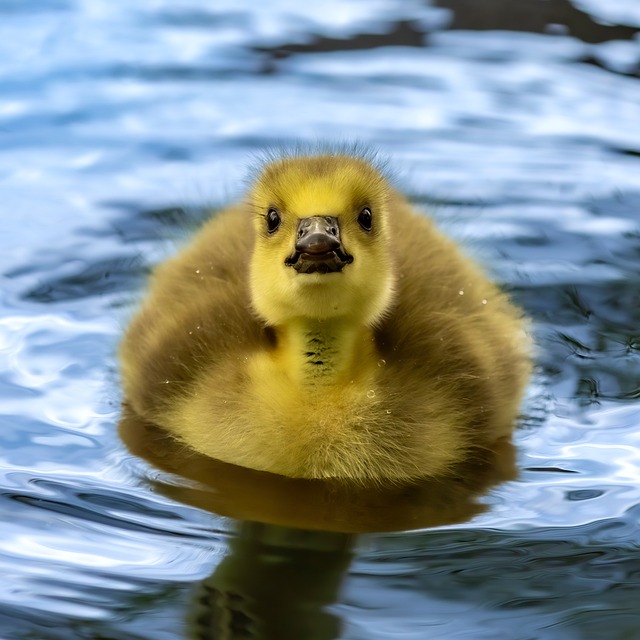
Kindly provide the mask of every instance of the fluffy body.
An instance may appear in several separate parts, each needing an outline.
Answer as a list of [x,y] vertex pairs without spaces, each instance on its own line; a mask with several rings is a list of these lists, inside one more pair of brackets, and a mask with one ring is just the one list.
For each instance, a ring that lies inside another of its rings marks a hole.
[[[293,477],[350,479],[362,482],[403,481],[446,473],[452,466],[511,433],[529,373],[528,343],[519,310],[424,215],[418,214],[367,160],[347,155],[289,156],[268,163],[243,202],[216,215],[201,229],[187,248],[155,270],[148,296],[127,331],[121,347],[122,376],[126,402],[139,415],[158,424],[198,452],[234,464]],[[294,248],[298,220],[319,214],[337,217],[344,246],[354,259],[340,273],[299,274],[284,262]],[[357,214],[365,206],[373,212],[374,226],[368,233],[358,226]],[[283,219],[276,232],[268,233],[264,213],[276,207]]]

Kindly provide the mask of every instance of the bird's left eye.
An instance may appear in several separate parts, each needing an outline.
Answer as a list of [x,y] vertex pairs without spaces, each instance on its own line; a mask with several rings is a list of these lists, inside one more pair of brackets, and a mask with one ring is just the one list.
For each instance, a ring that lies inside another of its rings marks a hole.
[[360,212],[358,216],[358,222],[362,229],[366,231],[371,231],[372,227],[372,213],[369,208],[365,207]]
[[277,210],[271,207],[266,214],[267,229],[270,234],[275,232],[279,227],[281,222],[281,218]]

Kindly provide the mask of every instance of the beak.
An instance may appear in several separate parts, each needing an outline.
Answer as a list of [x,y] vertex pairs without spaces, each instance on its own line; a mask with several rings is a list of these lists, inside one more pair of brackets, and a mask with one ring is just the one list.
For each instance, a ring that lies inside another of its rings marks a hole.
[[314,216],[301,219],[298,224],[294,254],[285,260],[285,264],[294,268],[300,273],[325,273],[341,271],[345,264],[353,262],[353,257],[346,253],[340,238],[340,228],[337,218],[330,216]]

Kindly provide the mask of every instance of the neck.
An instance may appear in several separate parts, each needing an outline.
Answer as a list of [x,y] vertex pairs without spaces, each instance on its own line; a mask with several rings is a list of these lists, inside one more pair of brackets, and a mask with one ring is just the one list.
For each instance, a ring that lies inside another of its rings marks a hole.
[[299,318],[276,328],[277,344],[276,357],[294,380],[300,384],[325,385],[347,383],[354,378],[363,364],[374,358],[372,329],[343,318],[335,318],[324,320],[312,320],[304,318]]

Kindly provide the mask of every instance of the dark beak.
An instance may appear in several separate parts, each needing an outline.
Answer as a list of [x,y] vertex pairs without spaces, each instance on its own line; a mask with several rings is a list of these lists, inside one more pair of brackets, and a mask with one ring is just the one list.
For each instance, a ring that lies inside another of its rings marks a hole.
[[337,218],[330,216],[314,216],[300,219],[297,230],[294,254],[286,259],[285,264],[294,268],[300,273],[328,273],[341,271],[345,264],[353,262],[353,257],[346,253],[340,238],[340,228]]

